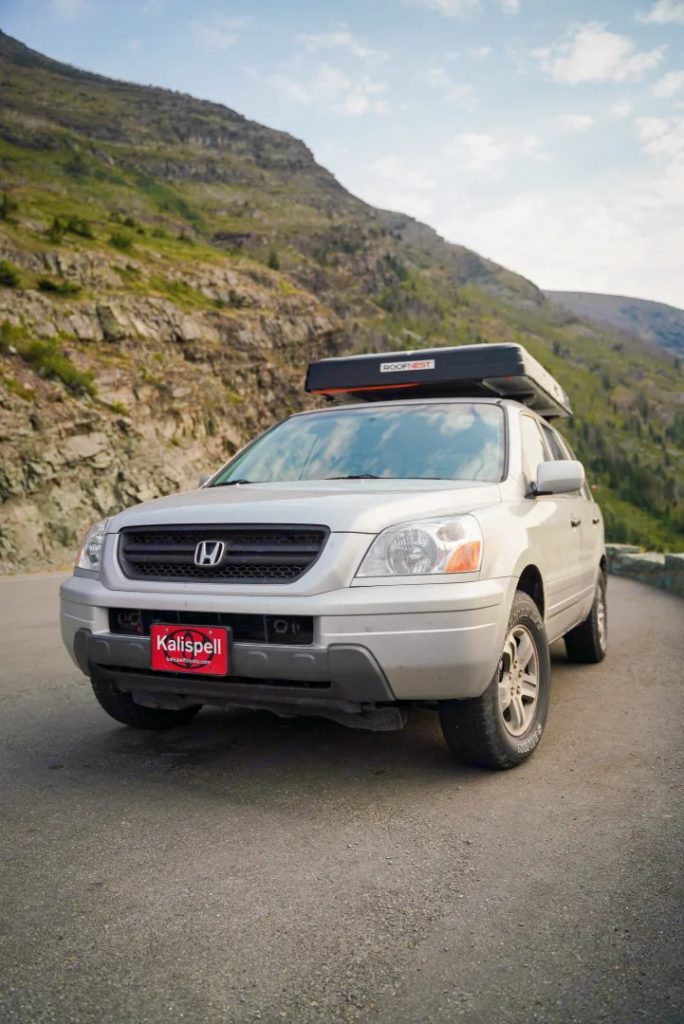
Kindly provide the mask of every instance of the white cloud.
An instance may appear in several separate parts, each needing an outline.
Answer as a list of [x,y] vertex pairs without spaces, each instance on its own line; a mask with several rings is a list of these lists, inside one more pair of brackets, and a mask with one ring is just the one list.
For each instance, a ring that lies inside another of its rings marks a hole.
[[387,154],[371,164],[370,170],[382,179],[412,190],[425,191],[433,190],[435,186],[435,180],[423,170],[409,167],[405,160],[394,154]]
[[639,16],[639,20],[646,23],[664,24],[669,23],[673,23],[684,24],[684,0],[656,0],[653,6],[648,13]]
[[246,16],[228,18],[219,16],[209,21],[193,21],[190,26],[195,41],[198,45],[209,49],[220,50],[227,50],[236,42],[240,35],[241,30],[251,23],[251,18]]
[[541,139],[536,134],[530,133],[521,138],[518,143],[517,150],[523,156],[540,160],[549,160],[549,155],[545,150]]
[[407,213],[419,219],[434,220],[434,191],[436,186],[434,178],[424,170],[411,164],[408,160],[391,152],[383,156],[364,169],[364,196],[370,202],[382,208],[395,210]]
[[610,108],[610,113],[619,118],[626,118],[632,113],[632,104],[628,101],[620,101],[613,104]]
[[[684,206],[684,116],[660,118],[656,117],[644,117],[636,119],[635,124],[636,131],[645,152],[654,159],[655,164],[660,168],[658,177],[653,180],[652,187],[654,198],[660,207]],[[684,221],[679,212],[676,219],[680,222]]]
[[[422,7],[450,18],[466,17],[481,12],[484,3],[491,4],[492,0],[403,0],[405,6]],[[518,12],[520,5],[520,0],[495,0],[495,5],[508,14],[514,14]]]
[[651,91],[654,96],[662,98],[668,98],[673,96],[684,89],[684,69],[677,71],[672,71],[667,73],[653,85]]
[[435,88],[444,89],[449,88],[451,84],[451,77],[443,66],[437,65],[429,68],[422,74],[426,82]]
[[348,116],[359,116],[370,112],[379,114],[386,113],[389,108],[387,102],[379,97],[387,90],[384,82],[375,80],[364,74],[354,79],[340,69],[329,64],[321,64],[315,70],[312,76],[306,80],[299,80],[282,73],[275,73],[269,77],[270,83],[283,95],[291,101],[305,105],[320,106]]
[[446,92],[444,96],[446,101],[468,111],[473,110],[477,105],[477,94],[474,88],[467,84],[457,84],[450,87]]
[[592,127],[595,122],[591,116],[582,114],[564,114],[559,116],[558,121],[565,127],[572,131],[580,132],[585,131]]
[[664,54],[664,46],[646,51],[638,51],[635,44],[630,38],[607,31],[603,24],[592,22],[575,28],[569,39],[554,46],[535,50],[533,54],[549,77],[556,81],[573,84],[585,82],[640,80],[646,72],[657,66]]
[[652,155],[670,158],[684,157],[684,118],[675,118],[643,117],[637,119],[635,123],[638,135],[646,152]]
[[485,46],[472,47],[468,51],[469,55],[477,59],[484,59],[488,57],[492,54],[493,50],[491,46]]
[[423,7],[441,14],[446,17],[463,17],[478,12],[481,5],[479,0],[406,0],[407,5]]
[[458,168],[476,172],[487,177],[498,177],[505,166],[514,165],[520,158],[544,161],[550,159],[538,135],[531,133],[520,136],[516,134],[509,138],[488,133],[460,133],[444,147],[444,155],[455,164]]
[[86,6],[88,0],[51,0],[51,7],[53,11],[58,17],[66,19],[73,19],[83,12]]
[[461,196],[455,196],[447,222],[438,227],[447,236],[527,276],[542,287],[624,294],[681,304],[681,277],[678,263],[671,255],[684,248],[684,220],[673,218],[671,209],[653,207],[651,192],[641,190],[635,182],[626,182],[622,190],[604,196],[602,189],[553,194],[546,191],[522,191],[497,205],[480,210],[461,206]]
[[474,88],[468,84],[455,82],[443,65],[435,65],[428,68],[420,77],[433,88],[441,92],[443,99],[465,110],[473,110],[477,104],[477,94]]
[[489,172],[499,167],[510,156],[510,150],[507,142],[487,133],[464,133],[457,135],[453,143],[444,148],[447,156],[459,159],[461,166],[472,170]]
[[358,39],[343,23],[328,32],[316,34],[298,34],[297,39],[311,52],[316,52],[322,50],[340,49],[348,52],[357,58],[367,61],[374,61],[386,59],[387,55],[384,51],[376,50],[361,43]]
[[133,38],[129,40],[128,46],[130,50],[137,50],[140,46],[140,42],[141,42],[139,38]]

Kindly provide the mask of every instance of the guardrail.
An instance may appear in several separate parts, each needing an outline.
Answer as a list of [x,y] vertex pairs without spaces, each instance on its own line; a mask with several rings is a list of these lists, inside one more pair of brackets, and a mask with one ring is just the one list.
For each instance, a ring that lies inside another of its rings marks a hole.
[[684,598],[684,553],[663,554],[654,552],[645,552],[637,546],[626,544],[607,544],[606,549],[609,572],[615,575],[628,577],[672,592]]

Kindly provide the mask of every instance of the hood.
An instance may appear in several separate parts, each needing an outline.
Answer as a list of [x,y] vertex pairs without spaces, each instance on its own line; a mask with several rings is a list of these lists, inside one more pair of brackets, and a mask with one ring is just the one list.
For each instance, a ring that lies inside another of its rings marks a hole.
[[135,506],[113,517],[108,523],[108,533],[130,526],[229,524],[278,524],[325,525],[333,532],[376,533],[388,526],[417,518],[425,518],[438,515],[463,513],[501,501],[499,485],[490,483],[420,480],[325,480],[252,484],[197,489],[161,498]]

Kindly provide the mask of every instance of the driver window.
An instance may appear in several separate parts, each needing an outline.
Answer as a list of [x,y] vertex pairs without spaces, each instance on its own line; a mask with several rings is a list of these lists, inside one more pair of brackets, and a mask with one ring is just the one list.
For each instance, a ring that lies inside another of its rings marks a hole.
[[528,484],[535,483],[537,476],[537,470],[539,463],[547,460],[548,456],[541,433],[536,421],[532,417],[525,415],[521,417],[521,425],[523,456],[523,471]]

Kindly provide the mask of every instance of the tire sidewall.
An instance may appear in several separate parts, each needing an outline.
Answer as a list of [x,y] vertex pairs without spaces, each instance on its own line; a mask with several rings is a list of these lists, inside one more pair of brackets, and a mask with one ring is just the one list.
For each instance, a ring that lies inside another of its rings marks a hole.
[[490,686],[490,694],[497,741],[514,763],[518,763],[526,758],[538,745],[542,737],[548,713],[550,694],[550,663],[549,646],[543,621],[536,605],[527,595],[516,593],[507,628],[506,635],[517,625],[524,625],[531,635],[536,648],[539,668],[539,690],[533,719],[525,733],[518,737],[513,736],[506,730],[500,706],[499,687],[499,671],[498,667]]
[[[605,574],[601,573],[599,578],[596,595],[592,609],[593,623],[596,635],[597,647],[600,653],[600,661],[604,658],[607,652],[608,632],[607,586]],[[601,641],[598,620],[598,608],[600,599],[603,603],[604,617],[604,638],[602,643]]]

